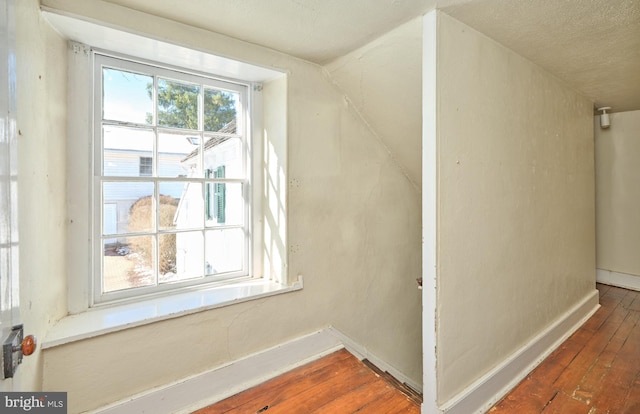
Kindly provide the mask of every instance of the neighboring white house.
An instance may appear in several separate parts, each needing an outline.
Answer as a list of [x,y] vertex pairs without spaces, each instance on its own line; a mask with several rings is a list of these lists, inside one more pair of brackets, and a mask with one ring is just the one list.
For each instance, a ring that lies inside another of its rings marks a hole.
[[[105,176],[151,177],[153,173],[153,138],[147,131],[128,128],[108,127],[103,131],[103,167]],[[132,181],[130,182],[105,182],[102,193],[103,205],[104,235],[128,233],[129,217],[130,209],[134,202],[143,197],[154,195],[154,186],[152,181]],[[184,140],[173,137],[173,144],[162,146],[161,140],[158,149],[158,174],[163,177],[177,177],[189,175],[189,171],[182,169],[186,166],[181,162],[184,157],[192,151],[197,142],[184,137]],[[160,183],[159,194],[165,195],[180,199],[185,187],[184,183],[176,182]],[[115,243],[120,240],[113,238],[106,241]]]
[[[200,183],[186,183],[174,220],[175,228],[179,230],[200,227],[205,220],[205,227],[212,229],[204,234],[200,231],[176,233],[176,274],[181,275],[201,275],[203,271],[201,263],[205,262],[204,274],[214,274],[243,270],[245,243],[244,225],[246,212],[244,200],[245,190],[241,182],[205,182],[204,190]],[[236,124],[235,119],[219,131],[216,135],[207,138],[204,144],[204,152],[201,162],[199,156],[200,149],[196,148],[182,159],[182,170],[187,171],[197,171],[197,163],[203,162],[205,179],[240,179],[245,177],[245,167],[242,150],[243,146],[240,138],[236,136]]]

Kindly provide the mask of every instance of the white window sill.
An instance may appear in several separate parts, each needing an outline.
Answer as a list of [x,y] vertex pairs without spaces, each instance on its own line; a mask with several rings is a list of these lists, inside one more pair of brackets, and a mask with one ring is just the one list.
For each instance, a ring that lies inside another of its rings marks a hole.
[[291,285],[287,286],[266,280],[254,280],[215,287],[151,299],[138,302],[93,309],[83,313],[65,317],[52,327],[42,344],[42,349],[52,348],[57,346],[151,323],[256,299],[272,296],[283,293],[301,290],[303,285],[301,276],[298,281]]

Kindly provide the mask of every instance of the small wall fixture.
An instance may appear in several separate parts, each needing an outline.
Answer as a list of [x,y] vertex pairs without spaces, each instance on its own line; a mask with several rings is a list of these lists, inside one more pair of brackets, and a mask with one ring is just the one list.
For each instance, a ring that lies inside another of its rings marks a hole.
[[606,111],[611,109],[611,107],[602,107],[597,109],[597,111],[601,111],[602,112],[600,116],[600,122],[601,128],[605,129],[610,127],[610,119],[609,115]]

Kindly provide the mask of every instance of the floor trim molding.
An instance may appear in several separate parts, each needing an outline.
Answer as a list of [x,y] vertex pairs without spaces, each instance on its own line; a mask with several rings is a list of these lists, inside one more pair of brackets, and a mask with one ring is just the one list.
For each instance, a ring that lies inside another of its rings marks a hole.
[[497,367],[476,381],[459,394],[441,406],[440,413],[453,414],[459,414],[484,413],[502,398],[533,370],[537,365],[582,325],[599,307],[599,291],[595,290],[587,295],[577,304],[556,320],[554,324],[540,334]]
[[636,291],[640,291],[640,276],[636,275],[602,269],[596,269],[596,282],[619,287]]

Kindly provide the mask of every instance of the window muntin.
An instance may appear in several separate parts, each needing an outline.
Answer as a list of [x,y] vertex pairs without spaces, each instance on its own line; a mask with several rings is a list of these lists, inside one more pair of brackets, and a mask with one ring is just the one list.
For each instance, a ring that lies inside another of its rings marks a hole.
[[246,129],[247,93],[246,85],[97,54],[95,58],[96,98],[94,147],[96,152],[94,211],[99,212],[93,223],[97,230],[94,258],[94,302],[98,303],[248,275],[249,264],[250,208]]

